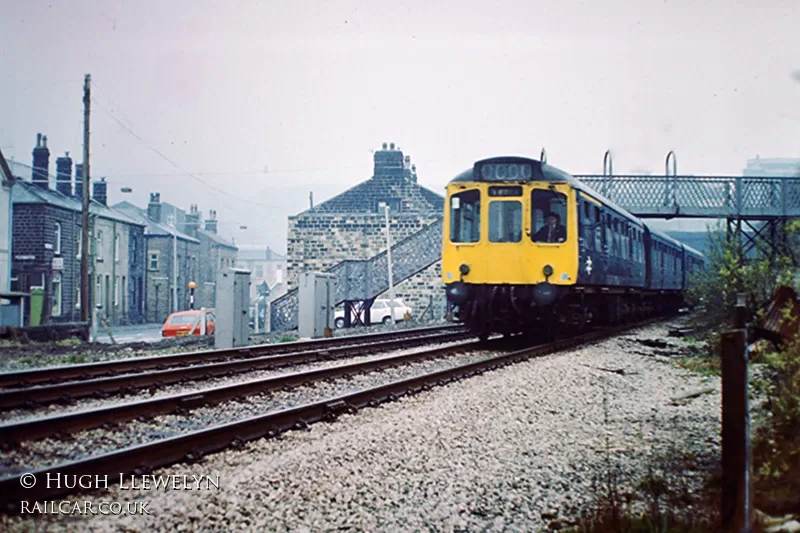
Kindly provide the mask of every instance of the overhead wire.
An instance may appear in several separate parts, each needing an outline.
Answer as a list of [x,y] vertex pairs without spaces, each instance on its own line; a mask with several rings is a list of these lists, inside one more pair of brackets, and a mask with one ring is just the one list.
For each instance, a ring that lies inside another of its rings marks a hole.
[[[279,206],[270,205],[240,197],[214,185],[200,178],[193,173],[184,169],[162,152],[148,142],[120,120],[110,111],[98,102],[96,98],[92,97],[92,102],[105,113],[129,134],[138,140],[147,148],[175,168],[181,172],[176,175],[184,175],[190,177],[200,183],[211,189],[234,199],[251,205],[273,209]],[[96,87],[96,85],[92,80],[92,85]]]

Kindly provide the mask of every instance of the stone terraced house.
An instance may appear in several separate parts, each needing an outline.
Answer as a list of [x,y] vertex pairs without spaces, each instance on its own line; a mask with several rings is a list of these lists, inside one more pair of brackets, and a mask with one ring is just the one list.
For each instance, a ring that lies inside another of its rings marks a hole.
[[[323,271],[345,260],[361,260],[368,259],[386,250],[385,215],[382,203],[389,204],[391,238],[394,244],[442,218],[444,200],[442,196],[418,184],[415,168],[399,148],[383,143],[383,149],[374,152],[374,174],[371,178],[324,202],[288,219],[287,267],[288,289],[296,288],[300,273],[307,271]],[[403,298],[417,313],[421,313],[433,300],[436,316],[442,316],[444,308],[444,289],[441,280],[441,261],[437,262],[399,284],[395,289],[396,296]]]
[[[26,306],[25,323],[31,325],[64,322],[78,322],[80,318],[80,278],[82,218],[81,179],[79,169],[74,191],[72,185],[72,161],[67,155],[57,160],[57,176],[53,177],[48,173],[49,153],[45,137],[39,136],[33,152],[33,167],[14,162],[8,162],[16,179],[12,192],[13,215],[12,262],[12,285],[14,290],[30,293],[30,305]],[[92,236],[90,255],[90,294],[95,305],[101,305],[100,313],[110,326],[143,322],[144,268],[144,225],[107,206],[107,185],[103,179],[94,184],[90,208],[90,219]]]

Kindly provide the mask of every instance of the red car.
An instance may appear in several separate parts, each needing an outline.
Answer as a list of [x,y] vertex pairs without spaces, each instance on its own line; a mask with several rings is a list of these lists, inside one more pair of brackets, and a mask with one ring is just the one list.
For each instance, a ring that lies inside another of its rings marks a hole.
[[[169,316],[162,326],[162,337],[179,337],[191,335],[201,335],[201,329],[200,324],[201,310],[189,310],[173,313]],[[206,334],[213,335],[215,327],[215,318],[213,310],[207,308],[206,313]]]

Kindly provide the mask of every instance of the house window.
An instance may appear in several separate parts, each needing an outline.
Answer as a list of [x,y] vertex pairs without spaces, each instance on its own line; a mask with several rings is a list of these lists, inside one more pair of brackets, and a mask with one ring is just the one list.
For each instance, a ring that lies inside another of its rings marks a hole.
[[115,234],[114,247],[114,259],[116,263],[119,263],[120,259],[120,236],[119,234]]
[[102,257],[103,251],[102,249],[103,245],[103,234],[102,230],[98,230],[96,236],[96,252],[95,250],[96,259],[99,263],[103,261],[103,255]]
[[52,283],[53,293],[53,297],[51,315],[54,316],[61,316],[62,312],[62,275],[60,272],[56,272],[53,276]]
[[115,307],[119,305],[121,292],[120,277],[116,275],[115,279],[114,288],[114,301],[113,303]]
[[260,265],[260,264],[255,266],[255,274],[257,278],[261,278],[264,276],[264,272],[263,265]]
[[151,251],[148,255],[148,270],[153,271],[159,271],[159,252],[155,251]]
[[[38,288],[45,289],[45,279],[44,274],[31,274],[29,278],[29,288]],[[37,281],[37,277],[38,279],[38,284]]]
[[103,299],[102,282],[102,275],[96,275],[96,286],[94,298],[95,304],[102,304]]
[[62,228],[61,224],[57,222],[55,225],[54,242],[54,252],[57,256],[61,254],[61,246]]
[[82,230],[78,230],[77,241],[77,245],[76,249],[77,251],[76,258],[80,259],[81,257],[82,245]]
[[81,305],[81,291],[80,284],[76,289],[76,297],[75,301],[76,301],[75,307],[76,309],[80,309]]

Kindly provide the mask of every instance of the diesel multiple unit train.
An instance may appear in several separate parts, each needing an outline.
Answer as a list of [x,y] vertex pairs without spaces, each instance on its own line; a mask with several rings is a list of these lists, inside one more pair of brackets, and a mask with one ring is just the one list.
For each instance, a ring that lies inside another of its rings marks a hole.
[[442,277],[453,318],[468,325],[479,336],[485,337],[494,332],[507,333],[568,330],[580,330],[591,324],[613,324],[654,312],[678,309],[692,272],[704,266],[702,254],[652,228],[570,175],[542,161],[519,157],[498,157],[479,161],[448,183],[445,208]]

